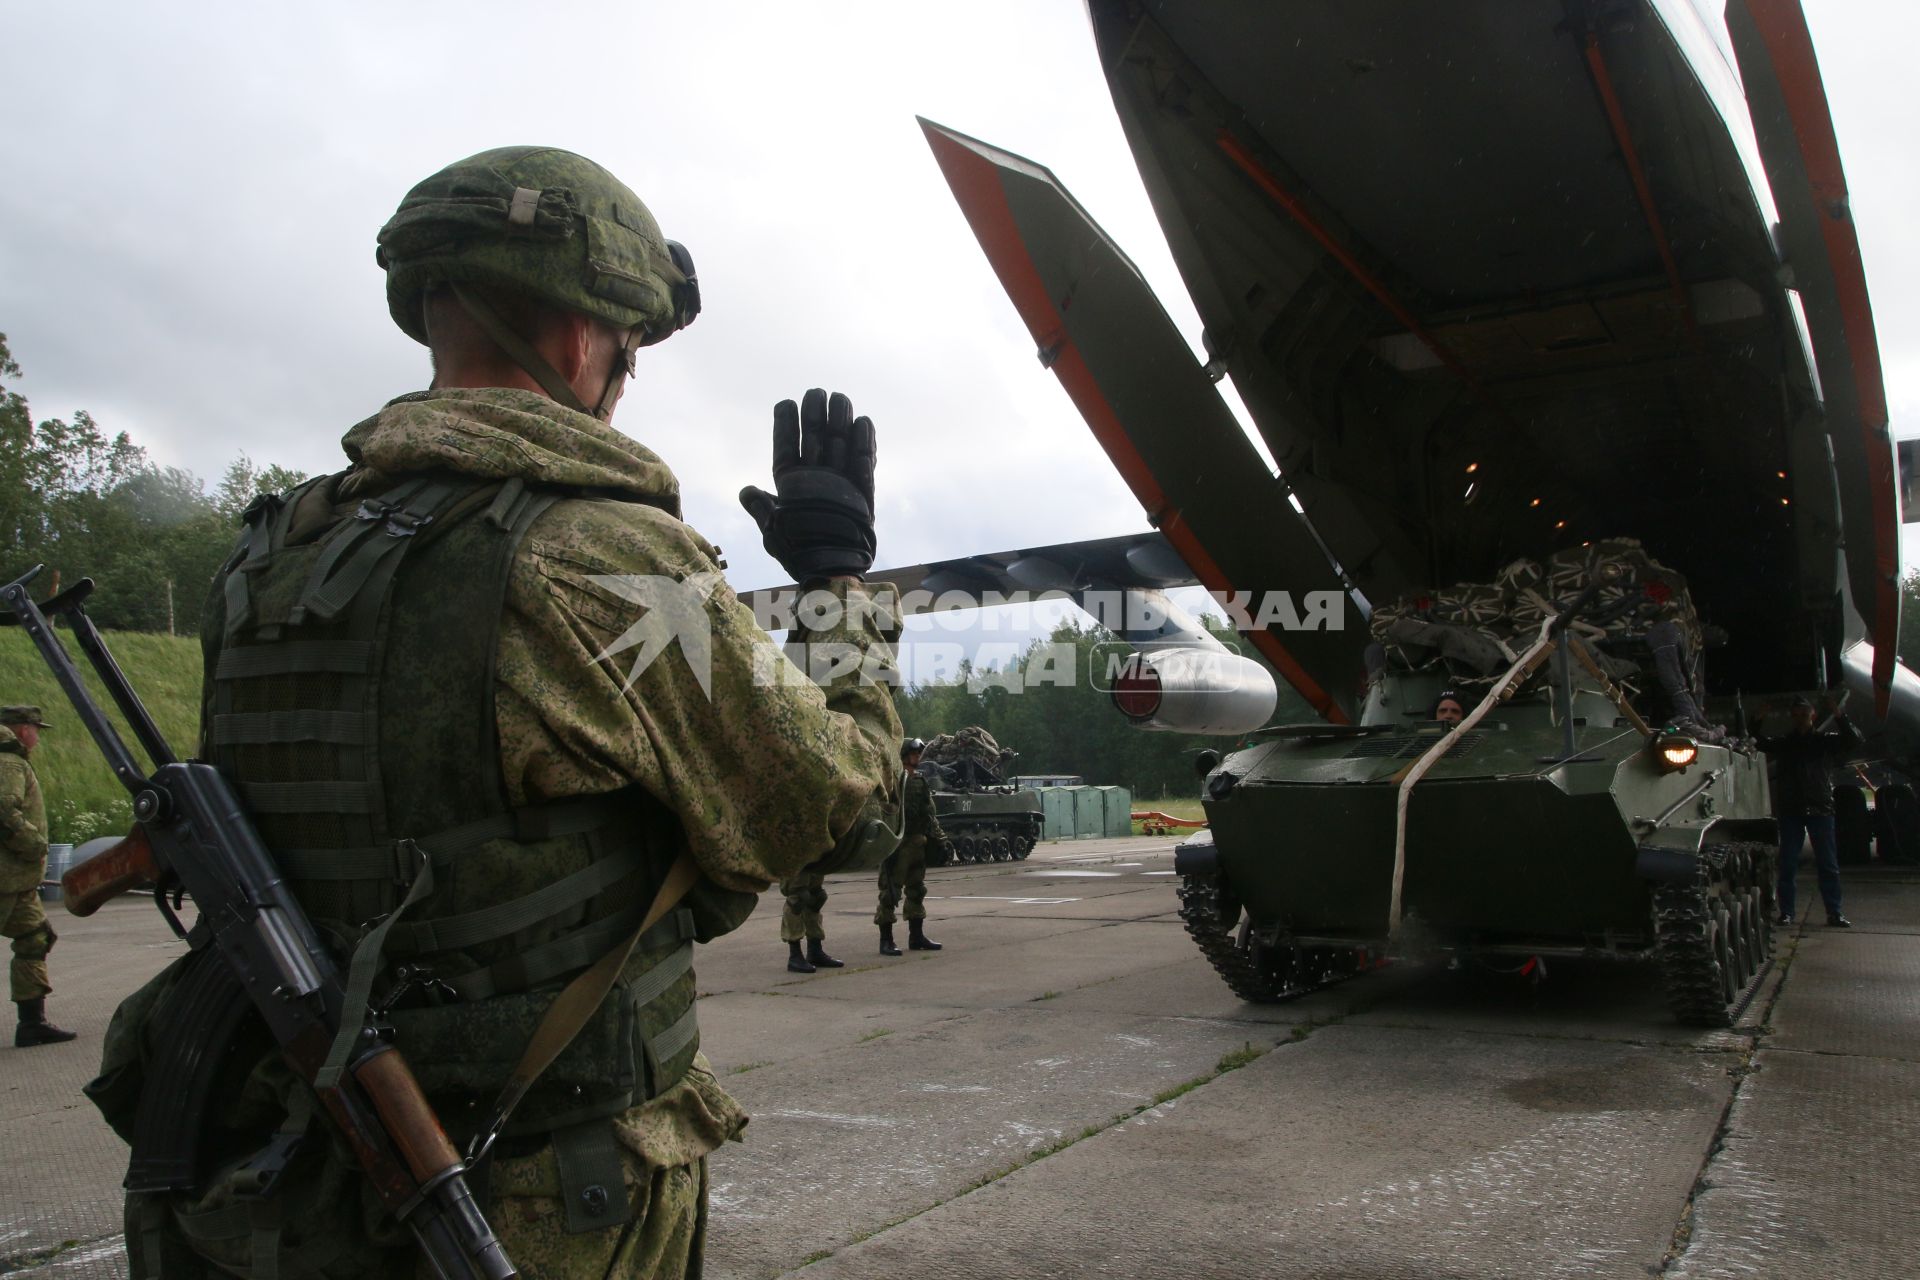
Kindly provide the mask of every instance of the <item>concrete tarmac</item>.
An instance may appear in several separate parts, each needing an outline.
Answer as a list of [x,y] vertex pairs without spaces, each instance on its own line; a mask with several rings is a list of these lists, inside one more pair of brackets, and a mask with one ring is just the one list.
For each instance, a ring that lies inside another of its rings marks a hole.
[[[1243,1004],[1204,963],[1179,923],[1168,839],[1125,839],[1043,844],[1027,862],[931,872],[929,933],[947,949],[889,959],[876,955],[872,876],[830,877],[826,944],[848,967],[804,976],[785,971],[775,895],[742,928],[696,954],[704,1050],[754,1117],[743,1142],[714,1154],[709,1275],[724,1277],[1060,1276],[1487,1277],[1907,1277],[1920,1235],[1911,1215],[1920,1169],[1920,873],[1848,870],[1850,932],[1798,927],[1738,1027],[1702,1033],[1672,1023],[1649,968],[1554,961],[1541,984],[1511,975],[1394,965],[1286,1005]],[[118,1185],[127,1152],[81,1096],[114,1004],[179,951],[148,901],[123,901],[84,921],[58,914],[51,1015],[83,1036],[76,1044],[0,1054],[0,1276],[123,1277]]]

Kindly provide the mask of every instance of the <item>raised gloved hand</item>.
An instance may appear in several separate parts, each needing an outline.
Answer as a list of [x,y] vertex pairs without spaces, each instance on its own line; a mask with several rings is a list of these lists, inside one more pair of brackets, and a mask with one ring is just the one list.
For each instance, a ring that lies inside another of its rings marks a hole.
[[751,484],[741,491],[739,500],[763,533],[763,546],[798,583],[834,575],[861,574],[871,567],[875,553],[874,510],[875,430],[869,418],[854,418],[849,398],[817,388],[807,391],[800,405],[786,399],[775,406],[773,433],[773,495]]

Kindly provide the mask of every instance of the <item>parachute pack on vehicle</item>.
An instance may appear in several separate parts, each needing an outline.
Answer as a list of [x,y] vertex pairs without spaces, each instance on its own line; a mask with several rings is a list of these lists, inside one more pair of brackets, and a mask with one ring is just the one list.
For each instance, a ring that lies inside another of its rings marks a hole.
[[1638,541],[1621,537],[1559,551],[1546,561],[1515,559],[1490,583],[1464,583],[1412,595],[1374,610],[1370,625],[1375,644],[1369,653],[1369,679],[1376,688],[1389,668],[1431,678],[1412,682],[1419,689],[1436,679],[1435,695],[1443,688],[1478,694],[1492,685],[1537,634],[1556,606],[1590,591],[1590,598],[1568,628],[1610,680],[1616,682],[1647,718],[1718,736],[1700,709],[1704,693],[1702,650],[1726,637],[1701,622],[1685,577],[1649,557]]
[[1044,823],[1039,793],[1020,788],[1012,782],[1012,765],[1018,753],[1001,747],[983,726],[967,726],[952,734],[940,734],[928,741],[919,769],[932,785],[935,813],[961,862],[1024,860],[1036,845]]

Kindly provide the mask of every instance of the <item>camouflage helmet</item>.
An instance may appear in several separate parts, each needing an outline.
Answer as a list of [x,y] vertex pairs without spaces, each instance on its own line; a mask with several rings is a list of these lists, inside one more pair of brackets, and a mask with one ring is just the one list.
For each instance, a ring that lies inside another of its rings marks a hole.
[[397,325],[416,341],[427,342],[421,299],[429,288],[442,283],[502,289],[589,315],[621,330],[641,330],[638,346],[660,341],[692,321],[700,309],[698,282],[684,247],[666,240],[645,204],[609,171],[578,154],[550,147],[516,146],[485,151],[452,164],[413,187],[378,235],[377,262],[386,272],[389,309]]

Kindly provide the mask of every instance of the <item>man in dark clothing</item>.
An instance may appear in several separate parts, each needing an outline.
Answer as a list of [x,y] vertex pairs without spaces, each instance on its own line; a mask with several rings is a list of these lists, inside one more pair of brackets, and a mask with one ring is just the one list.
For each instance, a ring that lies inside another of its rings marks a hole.
[[1757,744],[1777,765],[1773,792],[1781,846],[1778,887],[1779,924],[1791,924],[1795,914],[1795,879],[1801,848],[1809,836],[1813,843],[1817,875],[1829,926],[1847,928],[1852,923],[1843,915],[1830,772],[1863,743],[1862,735],[1831,702],[1832,728],[1816,731],[1814,704],[1803,695],[1792,700],[1792,727],[1787,735],[1761,738]]

